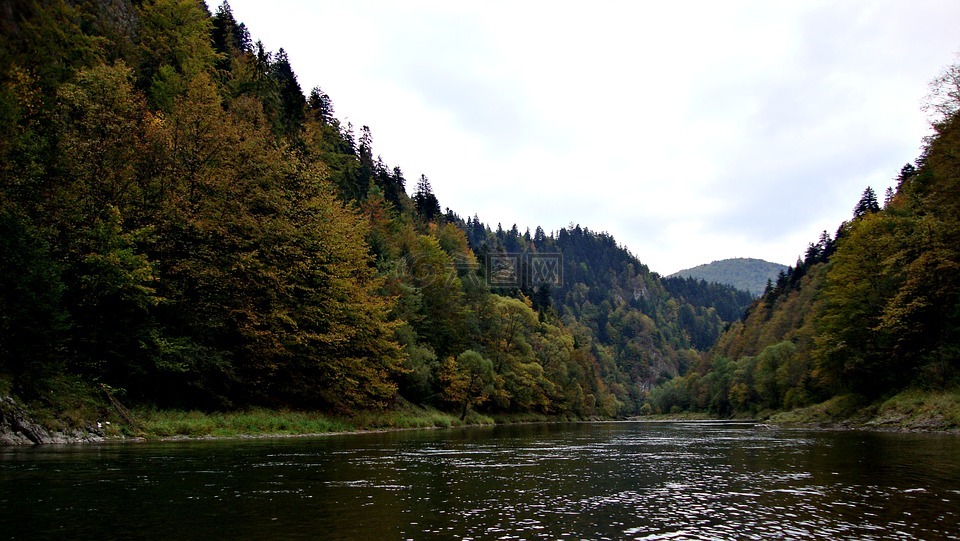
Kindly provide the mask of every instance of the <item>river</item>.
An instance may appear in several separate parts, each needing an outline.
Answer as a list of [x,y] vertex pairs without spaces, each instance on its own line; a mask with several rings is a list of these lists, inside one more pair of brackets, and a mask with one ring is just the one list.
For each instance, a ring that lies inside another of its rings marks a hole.
[[0,449],[0,539],[322,539],[327,540],[516,539],[752,539],[775,537],[798,539],[959,539],[960,531],[960,435],[771,429],[758,424],[733,422],[633,423],[624,422],[513,426],[378,433],[302,438],[109,444]]

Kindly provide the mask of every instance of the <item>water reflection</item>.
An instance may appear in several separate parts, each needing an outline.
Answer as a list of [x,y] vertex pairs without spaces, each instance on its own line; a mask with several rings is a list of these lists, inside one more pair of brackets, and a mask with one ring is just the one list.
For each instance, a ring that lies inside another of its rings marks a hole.
[[744,423],[604,423],[600,424],[536,425],[376,434],[301,439],[16,449],[0,451],[0,536],[11,538],[61,537],[99,539],[174,538],[239,539],[284,538],[321,539],[713,539],[805,538],[918,539],[957,538],[960,494],[960,440],[958,436],[773,430]]

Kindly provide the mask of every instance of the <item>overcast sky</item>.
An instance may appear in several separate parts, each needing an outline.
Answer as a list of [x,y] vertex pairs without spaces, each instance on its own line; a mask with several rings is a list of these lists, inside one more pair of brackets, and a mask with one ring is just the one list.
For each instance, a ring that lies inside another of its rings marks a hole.
[[[269,51],[285,48],[305,94],[318,85],[333,99],[337,118],[372,129],[374,150],[390,166],[402,167],[411,193],[421,173],[428,176],[439,201],[465,218],[477,214],[486,224],[555,231],[572,223],[610,233],[653,270],[663,274],[719,259],[748,256],[791,265],[824,228],[833,233],[869,184],[881,196],[902,166],[916,158],[929,125],[920,105],[930,82],[960,52],[960,3],[954,0],[826,1],[497,1],[229,0],[234,14]],[[207,0],[213,12],[221,0]]]

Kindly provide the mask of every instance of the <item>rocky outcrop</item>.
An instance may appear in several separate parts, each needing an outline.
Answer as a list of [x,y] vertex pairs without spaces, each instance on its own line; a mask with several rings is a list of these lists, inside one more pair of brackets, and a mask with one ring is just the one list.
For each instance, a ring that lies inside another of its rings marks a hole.
[[100,442],[105,440],[103,433],[98,427],[93,426],[84,428],[61,430],[51,430],[35,422],[29,412],[21,406],[12,398],[4,395],[0,400],[0,446],[13,445],[61,444],[72,443]]

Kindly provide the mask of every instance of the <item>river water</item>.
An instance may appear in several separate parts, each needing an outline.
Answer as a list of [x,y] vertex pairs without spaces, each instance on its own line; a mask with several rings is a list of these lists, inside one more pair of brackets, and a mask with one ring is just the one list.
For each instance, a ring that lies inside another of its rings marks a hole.
[[749,423],[588,423],[413,431],[304,438],[63,446],[0,449],[0,539],[315,539],[338,540],[471,539],[752,539],[775,537],[794,539],[960,539],[960,436],[952,435],[770,429]]

